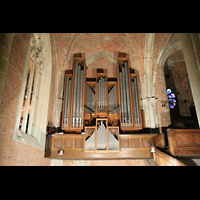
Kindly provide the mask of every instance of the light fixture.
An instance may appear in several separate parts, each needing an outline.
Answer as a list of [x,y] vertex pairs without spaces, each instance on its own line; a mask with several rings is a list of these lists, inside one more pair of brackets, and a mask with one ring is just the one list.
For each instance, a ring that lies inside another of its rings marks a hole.
[[64,155],[64,149],[62,149],[62,145],[61,147],[58,151],[58,155]]
[[150,152],[154,153],[155,151],[155,147],[154,146],[150,146]]

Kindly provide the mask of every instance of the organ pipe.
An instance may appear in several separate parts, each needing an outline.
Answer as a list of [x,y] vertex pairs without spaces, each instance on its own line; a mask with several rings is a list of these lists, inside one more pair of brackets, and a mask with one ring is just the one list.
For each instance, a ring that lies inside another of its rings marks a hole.
[[82,101],[83,91],[83,70],[81,70],[81,77],[80,88],[81,88],[79,101],[80,101],[79,105],[80,103],[80,110],[79,112],[80,116],[79,114],[80,120],[80,127],[82,127],[82,103],[83,99]]
[[77,84],[77,93],[76,108],[76,127],[78,127],[79,121],[80,106],[80,87],[81,89],[80,82],[81,68],[80,64],[78,67],[78,71]]
[[106,111],[107,102],[106,101],[106,78],[105,78],[101,76],[97,82],[97,110],[100,111]]
[[139,128],[140,120],[139,105],[138,98],[137,85],[137,81],[136,76],[133,80],[132,85],[134,97],[134,103],[135,101],[134,106],[135,109],[134,110],[135,117],[135,121],[136,127],[138,126]]
[[76,103],[77,97],[76,99],[77,95],[77,83],[78,79],[77,81],[78,69],[78,60],[75,60],[75,71],[74,80],[74,84],[73,99],[73,106],[72,121],[73,119],[72,123],[72,127],[74,127],[75,123],[76,111]]
[[119,73],[120,77],[120,90],[121,104],[121,110],[122,122],[122,126],[124,126],[124,103],[123,92],[122,81],[123,83],[122,78],[122,73],[121,72]]
[[127,62],[124,63],[125,67],[125,78],[126,88],[126,92],[127,106],[127,116],[129,120],[128,119],[129,125],[130,127],[131,123],[131,113],[130,102],[129,83],[128,68]]

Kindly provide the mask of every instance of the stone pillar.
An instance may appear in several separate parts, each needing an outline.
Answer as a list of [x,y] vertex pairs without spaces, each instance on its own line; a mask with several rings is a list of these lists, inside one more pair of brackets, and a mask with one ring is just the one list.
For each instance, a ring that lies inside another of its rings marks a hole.
[[[198,121],[200,126],[200,73],[198,67],[197,60],[195,56],[195,50],[193,45],[192,40],[190,33],[180,33],[180,38],[183,52],[186,64],[186,66],[190,83],[193,97],[194,102],[196,110]],[[197,45],[199,45],[198,43]]]
[[199,72],[200,70],[200,47],[198,35],[197,33],[191,33],[191,35],[190,33],[193,44],[195,55],[197,61]]
[[141,103],[143,107],[143,109],[145,113],[145,127],[148,128],[157,128],[159,126],[157,110],[157,99],[153,97],[151,98],[146,98],[141,100]]
[[0,103],[2,102],[2,98],[4,89],[5,81],[6,76],[9,62],[10,53],[13,39],[14,33],[2,33],[0,41]]

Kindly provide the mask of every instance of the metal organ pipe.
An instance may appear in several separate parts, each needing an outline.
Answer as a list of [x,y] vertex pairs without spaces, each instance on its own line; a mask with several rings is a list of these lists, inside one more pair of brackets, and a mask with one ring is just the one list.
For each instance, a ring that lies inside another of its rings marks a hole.
[[88,112],[93,113],[94,113],[95,105],[95,95],[93,91],[90,87],[90,86],[87,85],[87,108],[84,109]]
[[80,88],[81,88],[80,91],[81,89],[80,94],[80,109],[79,113],[80,121],[80,127],[82,127],[82,102],[83,98],[82,100],[83,92],[83,70],[81,70],[81,75]]
[[129,121],[129,127],[131,124],[131,116],[130,101],[130,96],[129,83],[128,68],[127,62],[124,63],[125,67],[125,77],[126,89],[126,93],[127,97],[126,95],[127,103],[127,116],[129,120],[128,123]]
[[67,76],[66,83],[65,98],[65,103],[64,118],[64,127],[65,125],[67,122],[66,123],[67,119],[67,115],[68,101],[69,101],[68,97],[69,83],[69,76]]
[[125,77],[124,68],[122,68],[122,83],[123,91],[124,105],[124,117],[126,126],[127,128],[127,99],[126,96],[127,98],[126,90],[125,81]]
[[[127,128],[127,123],[128,123],[130,128],[132,120],[131,113],[130,95],[129,78],[128,67],[128,63],[126,62],[124,62],[124,67],[121,68],[121,72],[119,72],[120,80],[120,92],[121,104],[122,122],[122,127],[124,127],[124,123],[125,123]],[[115,88],[114,93],[116,96],[116,90]],[[117,102],[114,102],[114,105],[117,105]]]
[[105,108],[105,79],[103,77],[103,111]]
[[114,86],[114,107],[117,107],[117,103],[116,94],[116,83]]
[[136,102],[135,89],[135,79],[133,79],[132,86],[133,94],[134,108],[135,124],[137,128],[137,111],[136,108],[137,110],[136,106]]
[[106,76],[104,79],[104,110],[106,110],[107,103],[106,100],[106,90],[107,92],[106,87]]
[[99,80],[99,110],[101,110],[101,77]]
[[78,127],[79,116],[80,108],[80,87],[81,89],[80,82],[81,68],[80,64],[78,67],[78,71],[77,84],[77,94],[76,98],[77,96],[76,105],[76,127]]
[[94,94],[92,90],[92,107],[91,107],[94,111],[95,107],[95,92]]
[[74,82],[74,86],[73,101],[73,105],[72,120],[72,126],[73,128],[75,124],[76,110],[76,103],[77,97],[76,99],[77,95],[77,83],[78,79],[77,81],[78,69],[78,60],[75,60],[75,69]]
[[133,78],[132,85],[133,95],[134,109],[135,123],[137,128],[137,120],[136,107],[135,93],[135,88],[134,83],[135,85],[134,80]]
[[[82,103],[83,97],[82,99],[83,91],[83,70],[81,70],[81,65],[78,65],[78,60],[75,60],[74,84],[73,99],[72,119],[72,127],[81,127],[82,125]],[[90,99],[89,97],[88,99]]]
[[106,78],[105,78],[101,76],[97,82],[97,110],[101,111],[105,111],[106,109],[106,104],[107,106],[106,99]]
[[136,108],[137,114],[137,120],[139,124],[140,122],[140,118],[139,111],[138,98],[137,85],[137,81],[135,77],[134,80],[135,85],[134,83],[135,89],[136,102],[136,106],[137,110]]
[[100,100],[99,95],[99,87],[100,89],[99,85],[100,85],[98,80],[97,85],[97,110],[99,110],[99,104]]
[[121,72],[119,73],[120,77],[120,90],[121,104],[121,109],[122,121],[122,125],[124,128],[124,102],[123,93],[123,89],[122,82],[123,84],[122,77],[122,73]]
[[109,109],[110,111],[116,108],[117,107],[116,92],[116,83],[111,89],[108,94],[109,98],[108,97],[109,103]]

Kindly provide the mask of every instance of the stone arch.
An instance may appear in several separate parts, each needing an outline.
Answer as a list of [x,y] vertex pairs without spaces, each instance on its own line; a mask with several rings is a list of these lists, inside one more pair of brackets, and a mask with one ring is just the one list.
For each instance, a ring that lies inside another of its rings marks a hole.
[[158,57],[155,68],[153,79],[153,89],[152,93],[154,97],[155,95],[155,87],[156,81],[155,83],[157,71],[158,67],[161,67],[161,74],[162,76],[160,77],[164,78],[164,74],[163,71],[165,62],[168,57],[173,53],[181,49],[182,49],[180,40],[176,39],[178,40],[175,40],[171,43],[166,46],[165,46],[161,49],[160,54]]
[[[163,95],[163,99],[161,101],[162,106],[164,105],[166,106],[162,107],[162,111],[160,114],[160,118],[164,117],[166,121],[166,124],[169,125],[171,124],[170,111],[170,109],[168,105],[168,99],[166,91],[166,85],[164,71],[164,66],[167,59],[170,55],[177,51],[182,49],[181,43],[179,39],[173,40],[170,44],[166,45],[166,42],[163,46],[158,57],[155,68],[153,80],[153,89],[152,93],[156,96],[156,90],[155,92],[156,86],[156,78],[156,73],[157,75],[159,69],[160,74],[159,79],[161,86]],[[160,105],[156,105],[159,106],[160,108]],[[158,82],[158,79],[157,80]]]
[[87,66],[93,62],[95,60],[101,57],[103,57],[109,60],[115,64],[116,66],[117,62],[117,57],[113,55],[108,52],[102,51],[98,51],[86,57],[86,66]]

